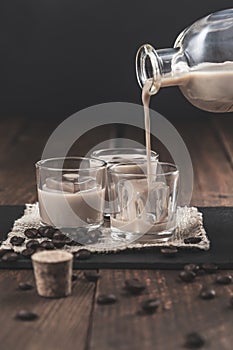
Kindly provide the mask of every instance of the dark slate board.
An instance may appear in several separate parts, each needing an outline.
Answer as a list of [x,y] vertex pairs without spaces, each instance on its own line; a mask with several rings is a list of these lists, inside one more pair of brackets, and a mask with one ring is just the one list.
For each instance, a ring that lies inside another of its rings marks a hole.
[[[93,254],[89,260],[83,261],[74,261],[74,268],[81,269],[115,268],[120,269],[179,269],[188,263],[216,263],[220,268],[229,269],[233,268],[233,207],[204,207],[200,209],[204,217],[204,225],[211,242],[211,246],[210,250],[206,252],[199,250],[184,249],[179,251],[176,257],[172,258],[164,257],[157,248],[150,248],[139,251],[128,251],[111,254]],[[0,239],[4,240],[8,232],[11,228],[15,219],[21,216],[24,210],[24,206],[0,206]],[[0,261],[0,268],[15,268],[24,269],[31,268],[31,262],[27,259],[20,259],[15,262],[4,262]]]

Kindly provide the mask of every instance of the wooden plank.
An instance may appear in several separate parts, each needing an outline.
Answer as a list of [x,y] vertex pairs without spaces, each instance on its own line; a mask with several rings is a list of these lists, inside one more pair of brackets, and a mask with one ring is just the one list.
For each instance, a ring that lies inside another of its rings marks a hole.
[[[212,123],[211,118],[206,117],[206,119],[198,120],[191,120],[187,122],[182,121],[176,121],[175,125],[182,137],[190,153],[193,164],[194,174],[194,186],[192,202],[193,205],[202,206],[229,206],[233,205],[233,193],[232,189],[233,185],[232,176],[233,174],[231,165],[225,151],[224,150],[220,140],[216,135],[216,130]],[[224,133],[222,137],[224,140]]]
[[18,131],[8,148],[8,152],[1,155],[1,162],[0,185],[1,190],[0,203],[1,205],[10,204],[22,204],[26,202],[34,202],[36,199],[36,192],[35,169],[34,165],[36,161],[40,159],[44,145],[49,135],[52,131],[54,127],[54,122],[36,121],[27,120]]
[[232,167],[233,167],[233,120],[232,115],[230,116],[217,116],[212,119],[212,123],[215,130],[216,136],[218,137],[219,141],[219,142],[222,146],[223,151],[226,155],[226,156],[229,160]]
[[[233,142],[231,137],[232,123],[229,118],[225,118],[219,119],[217,126],[213,123],[214,117],[210,118],[199,120],[178,120],[174,121],[174,125],[178,130],[183,138],[190,152],[193,163],[195,179],[192,203],[194,205],[218,206],[219,205],[233,205],[232,180],[232,167],[230,163],[232,159]],[[36,198],[35,174],[34,163],[40,158],[44,146],[50,134],[59,123],[58,121],[37,121],[13,118],[2,122],[0,130],[0,146],[2,151],[0,157],[0,164],[1,168],[0,177],[0,204],[22,204],[26,202],[34,202]],[[97,144],[105,139],[107,134],[106,128],[100,129],[91,136],[83,137],[71,148],[71,154],[80,154],[80,148],[85,154],[94,144],[95,134]],[[144,142],[142,132],[136,128],[126,126],[123,136],[128,137],[133,133],[134,138],[140,142]],[[169,155],[165,147],[156,140],[152,139],[152,146],[158,151],[162,159],[169,160]],[[114,136],[111,130],[111,137],[115,137]]]
[[[56,299],[48,299],[37,296],[35,289],[28,291],[22,291],[17,288],[19,281],[33,281],[32,271],[25,271],[0,271],[0,326],[1,324],[0,338],[1,350],[8,350],[12,349],[23,350],[39,350],[43,349],[48,350],[72,350],[76,348],[80,350],[85,350],[89,321],[92,309],[92,302],[95,288],[95,284],[85,281],[82,276],[81,271],[78,275],[79,279],[74,283],[72,295],[66,298]],[[22,309],[26,309],[36,312],[39,316],[38,320],[31,322],[26,322],[18,321],[14,319],[16,312]]]
[[[185,334],[194,331],[200,332],[207,340],[207,344],[203,349],[211,348],[211,350],[228,350],[232,348],[233,337],[232,330],[232,323],[233,315],[232,311],[228,306],[229,298],[232,291],[232,287],[222,286],[215,286],[217,295],[216,299],[206,301],[202,300],[198,297],[202,283],[213,284],[214,276],[208,275],[200,277],[195,283],[187,284],[177,281],[177,271],[113,271],[103,270],[98,284],[96,298],[98,294],[107,293],[113,293],[117,295],[119,301],[115,304],[109,305],[99,305],[95,302],[89,346],[90,350],[102,349],[111,350],[119,349],[124,350],[132,349],[137,350],[149,350],[153,349],[160,350],[169,349],[176,350],[183,348],[184,338]],[[126,296],[122,290],[122,286],[126,278],[138,278],[146,282],[148,291],[139,296]],[[138,315],[140,304],[144,299],[158,297],[162,304],[154,315]]]

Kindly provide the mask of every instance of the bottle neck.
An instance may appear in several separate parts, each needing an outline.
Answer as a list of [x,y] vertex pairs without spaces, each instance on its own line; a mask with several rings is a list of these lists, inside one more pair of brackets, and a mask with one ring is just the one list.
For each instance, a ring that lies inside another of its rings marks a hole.
[[152,83],[150,91],[150,95],[157,93],[160,87],[169,86],[179,85],[179,78],[174,75],[173,67],[175,59],[179,54],[180,48],[174,48],[155,50],[151,45],[147,44],[141,47],[138,51],[136,58],[136,69],[137,77],[140,87],[142,88],[147,80],[150,79]]

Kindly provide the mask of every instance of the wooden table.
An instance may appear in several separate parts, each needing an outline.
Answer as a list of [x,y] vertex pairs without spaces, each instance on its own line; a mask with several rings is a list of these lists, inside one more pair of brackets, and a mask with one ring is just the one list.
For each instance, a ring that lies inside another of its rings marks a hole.
[[[198,331],[208,340],[203,349],[224,350],[233,350],[233,312],[228,306],[230,296],[233,292],[233,286],[216,287],[217,297],[211,301],[200,300],[198,296],[201,286],[201,282],[212,283],[214,277],[210,275],[203,276],[201,280],[191,284],[177,283],[177,271],[140,270],[100,270],[101,277],[97,283],[90,283],[85,280],[81,271],[78,272],[78,280],[74,282],[72,296],[64,299],[54,300],[43,299],[36,295],[35,290],[21,292],[17,288],[19,281],[33,281],[32,271],[0,270],[0,350],[69,350],[73,349],[84,350],[117,350],[139,350],[143,349],[170,350],[183,349],[184,335],[189,332]],[[233,160],[233,119],[228,117],[214,117],[201,120],[178,120],[173,122],[187,144],[193,161],[195,180],[192,204],[203,206],[233,206],[232,174]],[[33,121],[22,118],[13,118],[0,121],[0,204],[20,204],[36,201],[34,164],[40,157],[46,139],[58,122]],[[140,296],[125,296],[122,290],[124,279],[133,277],[141,279],[147,283],[147,293]],[[155,314],[146,316],[138,315],[140,302],[148,297],[158,297],[163,304]],[[24,308],[33,310],[39,314],[39,320],[32,322],[20,322],[13,319],[16,311]],[[115,305],[101,306],[96,303],[98,294],[112,292],[117,295],[118,301]],[[80,142],[82,148],[87,147],[83,138]]]

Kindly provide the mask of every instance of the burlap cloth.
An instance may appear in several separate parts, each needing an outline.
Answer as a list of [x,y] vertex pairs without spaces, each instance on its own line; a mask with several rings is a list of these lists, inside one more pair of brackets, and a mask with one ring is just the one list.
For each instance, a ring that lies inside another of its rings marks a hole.
[[[166,242],[154,242],[146,241],[146,234],[143,238],[142,242],[136,241],[126,245],[125,242],[120,242],[111,238],[111,233],[109,228],[103,228],[103,236],[98,243],[90,245],[91,244],[84,246],[93,252],[115,252],[127,249],[142,249],[146,247],[165,247],[172,246],[186,248],[198,248],[204,250],[208,250],[210,246],[210,242],[203,226],[203,220],[202,213],[200,213],[196,207],[178,207],[177,212],[177,228],[172,238]],[[26,208],[23,216],[15,221],[12,230],[8,233],[7,238],[1,245],[0,249],[12,249],[16,252],[20,253],[24,249],[26,244],[29,239],[26,239],[23,245],[19,247],[13,246],[10,242],[10,238],[13,236],[18,236],[25,237],[24,234],[25,229],[34,227],[37,228],[40,226],[40,221],[38,203],[33,204],[26,204]],[[201,237],[201,242],[194,244],[185,244],[184,239],[189,237]],[[71,252],[75,252],[84,248],[79,246],[70,246],[66,245],[63,249]],[[41,242],[48,238],[40,238],[39,241]]]

